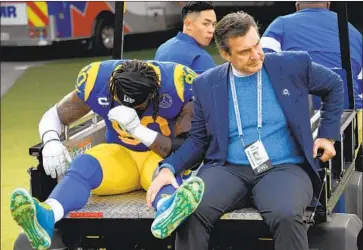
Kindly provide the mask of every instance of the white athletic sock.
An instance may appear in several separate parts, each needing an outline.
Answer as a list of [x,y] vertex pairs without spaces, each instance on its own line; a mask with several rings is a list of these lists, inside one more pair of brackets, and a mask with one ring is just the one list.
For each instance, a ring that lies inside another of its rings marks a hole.
[[56,200],[52,198],[48,199],[44,202],[46,203],[51,207],[54,214],[55,220],[55,222],[57,222],[61,220],[63,218],[64,214],[64,209],[62,205]]

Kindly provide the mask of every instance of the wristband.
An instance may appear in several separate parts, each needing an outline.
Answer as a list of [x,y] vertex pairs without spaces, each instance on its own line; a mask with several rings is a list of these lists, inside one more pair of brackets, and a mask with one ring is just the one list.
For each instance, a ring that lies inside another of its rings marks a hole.
[[42,136],[42,142],[44,146],[47,142],[48,142],[52,140],[56,140],[60,141],[59,135],[58,135],[57,131],[53,130],[49,130],[45,132],[44,133]]
[[146,127],[142,125],[139,125],[131,135],[140,141],[145,145],[148,147],[150,147],[154,142],[158,134],[159,133]]

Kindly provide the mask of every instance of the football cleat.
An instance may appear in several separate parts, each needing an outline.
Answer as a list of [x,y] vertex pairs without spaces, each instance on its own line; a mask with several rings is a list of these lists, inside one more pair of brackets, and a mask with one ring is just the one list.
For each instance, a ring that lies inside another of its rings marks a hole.
[[176,190],[174,194],[165,199],[157,210],[154,220],[151,227],[151,232],[156,238],[163,239],[171,235],[180,224],[187,219],[188,216],[194,212],[200,203],[204,193],[204,182],[198,177],[194,176],[184,181],[180,187]]
[[12,216],[18,225],[22,227],[33,249],[40,250],[44,250],[50,247],[54,229],[55,221],[53,212],[49,205],[45,203],[41,203],[36,199],[31,197],[29,193],[24,189],[16,189],[12,194],[11,198],[10,207],[11,212]]

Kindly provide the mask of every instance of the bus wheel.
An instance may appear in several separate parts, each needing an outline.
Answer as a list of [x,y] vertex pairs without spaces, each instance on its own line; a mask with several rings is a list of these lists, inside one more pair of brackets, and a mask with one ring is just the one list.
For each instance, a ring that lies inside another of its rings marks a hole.
[[110,54],[112,50],[113,46],[114,36],[114,22],[113,18],[109,17],[105,17],[98,20],[95,29],[95,34],[92,47],[94,51],[97,55],[101,55]]

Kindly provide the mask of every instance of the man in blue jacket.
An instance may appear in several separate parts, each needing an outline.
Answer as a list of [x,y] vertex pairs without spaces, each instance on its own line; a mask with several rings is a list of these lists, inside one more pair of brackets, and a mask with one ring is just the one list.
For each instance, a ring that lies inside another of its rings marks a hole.
[[[310,2],[296,1],[296,12],[291,14],[279,17],[272,22],[265,31],[261,40],[262,47],[265,52],[294,51],[307,51],[311,57],[313,62],[318,63],[329,68],[342,68],[338,23],[337,13],[330,10],[330,1],[308,1]],[[355,109],[357,109],[358,133],[358,143],[362,144],[362,121],[363,95],[362,65],[363,67],[363,47],[362,34],[350,23],[348,23],[350,49],[353,85],[353,90],[355,102]],[[314,97],[314,107],[318,110],[320,102],[319,98]],[[347,88],[346,87],[345,100],[345,108],[348,108]]]
[[[302,217],[306,208],[320,189],[321,182],[317,172],[320,160],[316,158],[318,149],[322,149],[324,153],[319,159],[324,162],[335,156],[334,142],[340,139],[340,120],[343,109],[343,86],[341,78],[329,69],[314,63],[306,52],[285,52],[266,54],[262,51],[258,29],[253,17],[242,11],[226,15],[216,26],[215,37],[220,54],[228,62],[197,77],[193,83],[194,101],[194,116],[189,136],[181,147],[161,163],[158,174],[148,190],[147,201],[150,205],[159,189],[175,181],[174,176],[189,168],[196,162],[204,159],[204,164],[197,174],[204,182],[204,195],[198,208],[177,228],[176,243],[176,250],[207,250],[210,234],[216,221],[225,213],[235,209],[246,207],[251,197],[256,207],[271,230],[276,250],[308,250],[307,232]],[[323,101],[321,121],[317,140],[313,142],[308,101],[308,94],[320,95]],[[156,218],[153,224],[155,230],[163,231],[168,222],[177,221],[182,211],[176,211],[169,216]]]
[[[279,17],[270,24],[264,33],[261,42],[263,48],[265,52],[294,51],[307,51],[311,57],[313,61],[329,68],[342,68],[340,48],[339,33],[337,17],[337,13],[330,10],[330,1],[312,1],[308,2],[298,1],[296,4],[296,12],[288,15]],[[351,59],[355,104],[356,109],[362,109],[363,104],[362,101],[362,46],[362,34],[350,23],[348,24]]]
[[187,2],[182,9],[183,31],[178,33],[176,37],[170,39],[160,46],[156,52],[154,60],[175,62],[187,66],[199,74],[207,70],[216,66],[215,62],[211,56],[203,47],[207,47],[210,43],[213,37],[216,21],[216,16],[212,2],[204,1],[199,2]]

